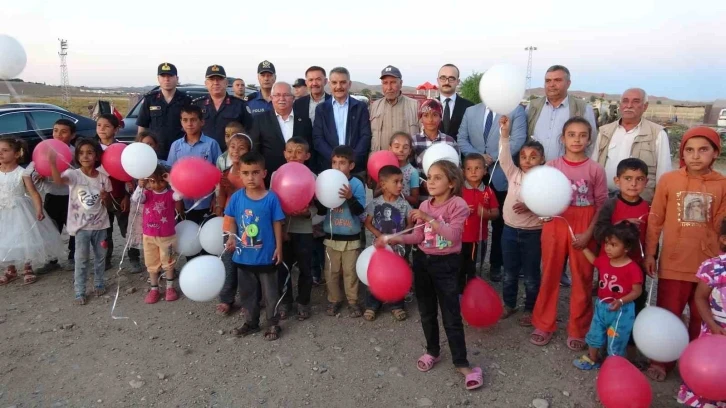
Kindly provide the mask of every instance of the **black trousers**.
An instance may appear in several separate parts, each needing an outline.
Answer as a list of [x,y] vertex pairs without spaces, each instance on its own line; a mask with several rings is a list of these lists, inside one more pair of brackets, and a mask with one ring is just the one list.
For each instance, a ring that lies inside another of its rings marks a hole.
[[[479,243],[471,242],[462,242],[461,259],[461,266],[458,273],[457,282],[460,293],[462,293],[468,281],[476,276],[476,258],[479,247]],[[482,246],[486,247],[486,240],[482,242]]]
[[[186,213],[186,219],[192,221],[196,223],[201,227],[204,222],[208,219],[210,213],[210,209],[195,209]],[[198,256],[207,254],[203,249],[199,254],[192,256],[187,256],[187,261],[188,261]]]
[[279,316],[275,312],[275,304],[278,300],[277,295],[278,291],[277,282],[277,267],[274,265],[263,265],[259,266],[243,265],[235,263],[242,307],[247,311],[247,323],[252,326],[259,326],[260,308],[258,298],[263,297],[266,302],[265,314],[269,325],[277,325]]
[[314,241],[312,233],[289,233],[290,240],[283,242],[283,257],[285,265],[280,264],[278,270],[278,286],[280,294],[285,293],[280,304],[289,305],[294,304],[294,298],[291,271],[294,264],[297,264],[299,270],[297,303],[304,306],[309,306],[312,288],[312,274],[311,265]]
[[[106,245],[107,243],[106,260],[107,264],[110,264],[114,249],[114,243],[112,238],[114,226],[114,220],[117,221],[121,235],[125,239],[127,235],[129,217],[129,213],[114,209],[107,209],[110,225],[107,231]],[[130,260],[135,263],[140,263],[140,250],[136,248],[129,248],[127,252]]]
[[[60,195],[46,194],[44,204],[44,208],[48,215],[55,224],[59,232],[62,233],[63,228],[67,223],[69,195]],[[68,246],[69,252],[68,259],[73,261],[75,253],[75,237],[70,235]]]
[[[489,240],[491,248],[490,257],[490,273],[493,271],[500,270],[503,266],[503,255],[501,242],[501,238],[504,226],[504,221],[502,215],[504,202],[507,195],[507,191],[501,191],[496,190],[493,185],[489,186],[492,188],[499,203],[500,216],[498,218],[491,220],[491,236],[492,234],[491,240]],[[483,259],[487,249],[487,245],[482,243],[482,259]]]

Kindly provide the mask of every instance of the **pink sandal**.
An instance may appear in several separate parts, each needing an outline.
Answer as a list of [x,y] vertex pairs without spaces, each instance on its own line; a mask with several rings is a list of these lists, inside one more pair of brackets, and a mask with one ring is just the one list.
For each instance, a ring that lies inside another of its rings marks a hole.
[[465,376],[465,386],[467,390],[473,390],[479,388],[483,386],[483,375],[480,367],[473,368],[473,372]]
[[545,332],[539,329],[535,329],[530,336],[530,343],[539,346],[545,346],[550,342],[552,338],[554,333],[550,332]]
[[434,357],[427,353],[420,357],[417,362],[417,369],[422,372],[427,372],[431,370],[437,362],[441,361],[441,357]]

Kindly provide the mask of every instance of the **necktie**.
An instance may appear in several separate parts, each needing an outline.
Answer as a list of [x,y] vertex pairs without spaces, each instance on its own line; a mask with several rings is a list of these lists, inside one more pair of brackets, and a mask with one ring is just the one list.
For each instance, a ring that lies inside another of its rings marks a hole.
[[[443,125],[444,132],[442,132],[448,135],[449,135],[449,134],[450,118],[451,114],[450,113],[450,108],[449,104],[451,100],[451,98],[446,98],[445,101],[445,106],[444,110]],[[449,136],[454,136],[455,137],[457,135],[451,135]]]
[[491,110],[489,110],[489,111],[486,118],[484,128],[484,139],[485,143],[486,143],[488,139],[488,135],[491,129],[493,121],[493,114]]

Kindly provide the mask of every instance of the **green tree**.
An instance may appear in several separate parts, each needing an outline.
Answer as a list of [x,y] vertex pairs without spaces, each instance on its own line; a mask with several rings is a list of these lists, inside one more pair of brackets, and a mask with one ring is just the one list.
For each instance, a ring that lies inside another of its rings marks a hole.
[[470,75],[461,82],[459,93],[460,92],[461,96],[476,104],[480,103],[481,99],[479,93],[479,84],[482,77],[483,73],[474,72]]
[[662,101],[661,100],[657,100],[656,103],[657,105],[661,105],[662,103]]
[[384,95],[381,92],[377,91],[374,94],[374,99],[378,99],[383,98]]
[[370,99],[373,94],[371,90],[367,88],[365,88],[361,90],[361,94],[366,97]]

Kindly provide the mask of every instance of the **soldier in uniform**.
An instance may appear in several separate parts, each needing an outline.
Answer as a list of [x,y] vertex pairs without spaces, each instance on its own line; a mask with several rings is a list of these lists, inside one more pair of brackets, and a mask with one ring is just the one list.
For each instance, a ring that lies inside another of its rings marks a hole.
[[253,115],[272,110],[272,104],[271,93],[272,87],[276,81],[276,72],[274,64],[266,60],[259,63],[257,71],[260,90],[248,96],[248,103]]
[[242,124],[247,131],[252,127],[253,121],[250,108],[245,101],[234,96],[227,94],[227,79],[225,69],[220,65],[212,65],[207,68],[205,76],[206,76],[205,85],[210,94],[194,99],[193,103],[202,108],[203,116],[204,120],[203,133],[204,134],[216,140],[220,146],[226,146],[225,141],[225,127],[229,122],[236,121]]
[[160,87],[144,95],[140,112],[137,119],[138,133],[140,134],[147,130],[152,131],[157,136],[159,143],[159,159],[166,160],[171,144],[176,140],[184,136],[181,124],[181,108],[191,103],[191,99],[185,92],[177,90],[178,81],[177,68],[172,64],[165,62],[158,66],[157,75]]

